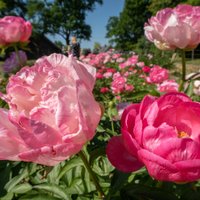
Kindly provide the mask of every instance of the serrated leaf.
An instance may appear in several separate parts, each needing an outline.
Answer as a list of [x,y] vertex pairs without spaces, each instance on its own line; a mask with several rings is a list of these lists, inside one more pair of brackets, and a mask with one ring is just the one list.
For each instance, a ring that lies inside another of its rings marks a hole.
[[67,190],[66,190],[62,188],[57,185],[45,183],[44,184],[40,184],[40,185],[33,186],[34,189],[43,190],[50,192],[57,196],[62,198],[64,200],[69,200],[69,198],[67,194]]

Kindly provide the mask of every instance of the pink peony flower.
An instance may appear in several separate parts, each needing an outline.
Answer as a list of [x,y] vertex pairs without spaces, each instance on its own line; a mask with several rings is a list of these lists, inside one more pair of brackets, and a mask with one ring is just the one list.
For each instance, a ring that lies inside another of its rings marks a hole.
[[102,73],[98,72],[96,74],[96,78],[99,79],[103,79],[104,77]]
[[152,69],[148,66],[144,66],[143,68],[142,66],[142,71],[146,73],[149,73],[151,70]]
[[142,68],[143,66],[144,68],[145,64],[144,62],[139,62],[138,61],[137,66]]
[[94,98],[92,92],[95,81],[95,68],[77,61],[73,58],[58,54],[52,54],[52,55],[38,59],[34,66],[22,68],[18,73],[10,78],[6,90],[8,95],[2,95],[9,105],[10,110],[0,109],[0,160],[20,160],[30,162],[34,162],[46,165],[52,166],[66,159],[80,151],[85,143],[93,138],[98,123],[101,115],[101,110],[99,105]]
[[[10,54],[10,58],[9,56],[5,61],[3,65],[3,68],[4,72],[8,72],[7,73],[11,72],[17,68],[18,67],[24,66],[25,65],[27,61],[27,57],[25,52],[20,50],[19,52],[18,50],[18,56],[17,55],[15,52],[13,52]],[[19,59],[18,57],[19,56]]]
[[100,90],[101,93],[105,93],[109,92],[109,88],[105,87],[102,87]]
[[7,16],[0,19],[0,45],[7,45],[11,43],[22,42],[26,42],[28,41],[30,36],[31,36],[32,30],[32,26],[30,22],[24,20],[23,18],[14,16]]
[[179,84],[174,81],[176,80],[165,80],[165,81],[157,86],[157,90],[160,92],[166,93],[171,92],[178,92],[179,85],[177,85]]
[[126,78],[122,76],[121,76],[119,72],[115,73],[113,76],[113,80],[111,84],[112,93],[114,94],[118,94],[124,91],[125,90]]
[[144,28],[146,37],[158,47],[159,49],[166,50],[179,48],[180,49],[191,49],[196,48],[200,41],[200,11],[199,13],[200,7],[198,6],[182,5],[178,5],[175,9],[166,8],[157,12],[156,16],[151,17],[147,23],[146,23]]
[[169,74],[168,70],[160,67],[161,66],[154,65],[153,69],[152,67],[150,73],[149,72],[149,77],[147,77],[147,82],[150,83],[162,83],[163,81],[168,79],[169,75]]
[[158,98],[146,96],[140,104],[133,104],[126,108],[122,115],[121,124],[121,129],[122,135],[113,137],[109,142],[107,148],[107,154],[110,161],[115,167],[124,172],[131,172],[140,169],[144,164],[152,178],[163,181],[183,182],[194,181],[200,179],[200,133],[199,129],[200,123],[200,103],[194,102],[188,97],[181,93],[168,93]]
[[112,77],[113,73],[111,72],[105,72],[103,75],[104,78],[108,78]]
[[134,86],[130,84],[125,84],[125,89],[126,91],[130,91],[134,90]]

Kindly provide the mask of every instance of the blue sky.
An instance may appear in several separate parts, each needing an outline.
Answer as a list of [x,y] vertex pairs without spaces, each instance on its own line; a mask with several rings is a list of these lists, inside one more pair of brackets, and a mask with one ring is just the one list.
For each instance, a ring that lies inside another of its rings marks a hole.
[[[87,15],[86,19],[86,23],[90,25],[92,29],[92,36],[90,40],[91,41],[81,41],[81,48],[93,48],[95,42],[98,42],[103,45],[106,44],[107,44],[108,40],[105,38],[106,32],[106,27],[109,17],[114,16],[119,16],[119,13],[122,11],[124,3],[125,0],[103,0],[103,5],[96,5],[96,9],[92,12],[89,12]],[[50,37],[50,39],[55,40],[59,40],[63,41],[61,37],[55,36],[57,37]]]

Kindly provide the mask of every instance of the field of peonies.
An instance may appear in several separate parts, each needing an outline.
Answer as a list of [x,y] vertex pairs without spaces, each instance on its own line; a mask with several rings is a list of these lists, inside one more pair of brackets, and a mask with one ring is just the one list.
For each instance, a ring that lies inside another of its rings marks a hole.
[[200,43],[200,7],[187,5],[179,5],[175,8],[167,8],[160,11],[144,25],[145,36],[161,50],[176,50],[182,58],[182,78],[171,76],[170,70],[153,62],[154,54],[139,56],[135,52],[121,53],[114,49],[96,54],[81,55],[79,61],[71,55],[53,54],[42,57],[29,66],[25,50],[32,32],[32,25],[20,17],[8,16],[0,19],[0,50],[5,60],[2,64],[1,72],[0,99],[0,200],[102,200],[196,200],[200,198],[200,87],[199,72],[191,74],[186,74],[186,67],[185,51],[196,48]]

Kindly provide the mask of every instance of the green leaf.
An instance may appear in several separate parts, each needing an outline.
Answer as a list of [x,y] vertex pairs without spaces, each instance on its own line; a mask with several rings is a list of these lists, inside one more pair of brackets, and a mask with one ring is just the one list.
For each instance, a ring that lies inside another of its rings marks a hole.
[[105,132],[105,130],[102,126],[98,125],[97,130],[96,128],[97,132]]
[[67,194],[67,190],[64,189],[59,186],[58,186],[54,184],[43,183],[45,184],[41,184],[39,185],[33,186],[34,189],[43,190],[50,192],[57,196],[62,198],[64,200],[69,200],[69,198]]
[[[18,199],[21,200],[63,200],[63,199],[55,197],[52,196],[45,193],[38,193],[34,194],[29,194],[25,195]],[[6,198],[5,200],[7,200]]]
[[189,84],[185,92],[187,95],[191,97],[193,93],[194,83],[192,80],[190,83],[189,81]]
[[0,200],[12,200],[13,198],[13,193],[7,193],[5,196],[0,198]]
[[83,163],[79,157],[75,157],[70,160],[66,162],[66,164],[61,170],[58,177],[58,180],[60,180],[63,176],[64,175],[71,169],[78,166],[83,166]]
[[11,192],[13,193],[20,194],[25,193],[31,190],[32,188],[32,186],[28,183],[22,183],[24,184],[17,185],[13,188],[12,188]]
[[8,192],[12,190],[17,184],[29,175],[28,172],[27,166],[21,173],[21,174],[16,176],[9,181],[5,186],[5,188]]

